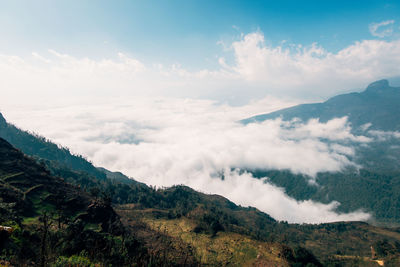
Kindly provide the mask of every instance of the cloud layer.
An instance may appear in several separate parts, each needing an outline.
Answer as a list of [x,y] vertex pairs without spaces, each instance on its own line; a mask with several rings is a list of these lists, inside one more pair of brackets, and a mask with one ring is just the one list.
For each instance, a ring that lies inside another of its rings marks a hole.
[[[335,209],[339,203],[322,204],[311,201],[297,201],[287,196],[283,190],[268,183],[268,178],[258,180],[242,170],[257,168],[268,169],[288,169],[295,173],[302,173],[312,176],[321,171],[338,171],[355,164],[348,159],[354,154],[354,149],[349,143],[366,143],[370,141],[367,137],[352,135],[346,118],[335,119],[323,124],[314,119],[304,124],[300,121],[284,122],[278,119],[258,124],[242,125],[236,121],[268,106],[267,100],[236,108],[228,105],[217,105],[214,101],[170,98],[141,98],[134,101],[120,101],[118,105],[69,106],[62,108],[47,108],[31,109],[27,117],[27,107],[20,109],[9,108],[8,119],[15,122],[23,128],[33,130],[61,144],[69,147],[75,152],[85,155],[97,165],[122,172],[148,184],[159,186],[169,186],[177,184],[184,184],[204,192],[220,194],[239,204],[254,206],[280,220],[286,220],[290,222],[322,222],[344,220],[366,220],[370,215],[359,211],[348,214],[336,214]],[[276,108],[275,104],[268,107],[272,110]]]
[[[43,99],[51,101],[71,99],[72,102],[89,101],[94,98],[106,98],[120,96],[130,97],[141,96],[167,96],[212,99],[232,103],[245,103],[249,100],[262,98],[268,95],[300,100],[307,99],[319,100],[336,94],[341,91],[364,87],[373,80],[400,75],[400,41],[368,40],[357,42],[334,53],[328,51],[317,44],[306,46],[286,43],[275,46],[267,45],[268,41],[261,31],[241,35],[235,42],[225,45],[228,58],[218,57],[219,67],[212,69],[206,69],[191,71],[178,64],[166,66],[158,62],[143,62],[130,55],[119,53],[113,58],[97,59],[76,57],[51,50],[45,53],[34,52],[31,56],[0,55],[0,88],[2,95],[9,102],[19,102],[34,99]],[[389,21],[370,26],[376,31],[383,25],[391,25]]]
[[313,94],[322,95],[331,94],[340,89],[349,89],[359,87],[366,81],[371,81],[380,77],[386,77],[400,74],[399,64],[400,60],[400,41],[394,41],[390,42],[374,40],[366,40],[358,42],[335,53],[329,52],[322,47],[315,44],[309,47],[304,47],[300,45],[293,45],[273,47],[266,45],[263,34],[256,32],[244,36],[241,40],[232,44],[235,56],[235,62],[232,66],[233,71],[245,79],[254,83],[264,84],[266,87],[279,89],[286,94],[296,94],[294,87],[301,94],[309,95]]

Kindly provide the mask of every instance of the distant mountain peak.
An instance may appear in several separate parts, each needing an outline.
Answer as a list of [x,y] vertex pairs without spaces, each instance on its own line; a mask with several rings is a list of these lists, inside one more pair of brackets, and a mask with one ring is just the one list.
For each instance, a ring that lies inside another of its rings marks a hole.
[[390,88],[388,80],[384,79],[382,79],[374,82],[368,85],[368,86],[365,91],[366,92],[379,92],[383,90],[383,89]]
[[0,125],[6,125],[6,121],[2,114],[0,112]]
[[335,96],[322,103],[302,104],[270,113],[257,115],[240,121],[245,124],[253,122],[258,122],[270,119],[274,119],[280,117],[284,120],[290,120],[294,118],[298,118],[305,122],[312,118],[317,118],[322,122],[326,122],[334,118],[338,118],[347,116],[354,130],[363,125],[370,122],[375,130],[392,131],[400,131],[400,117],[397,115],[400,114],[400,87],[394,87],[390,86],[388,80],[384,79],[371,83],[362,93],[350,93]]

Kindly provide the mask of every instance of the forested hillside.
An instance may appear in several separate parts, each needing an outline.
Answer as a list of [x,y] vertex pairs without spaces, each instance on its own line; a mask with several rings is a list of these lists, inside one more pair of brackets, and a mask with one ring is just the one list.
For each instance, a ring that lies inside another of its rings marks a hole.
[[105,173],[97,169],[89,162],[80,155],[73,155],[68,148],[52,143],[44,137],[24,131],[7,122],[0,112],[0,137],[4,139],[17,148],[22,150],[25,154],[38,157],[42,159],[54,161],[58,162],[58,163],[74,170],[86,172],[98,178],[103,179],[106,177]]

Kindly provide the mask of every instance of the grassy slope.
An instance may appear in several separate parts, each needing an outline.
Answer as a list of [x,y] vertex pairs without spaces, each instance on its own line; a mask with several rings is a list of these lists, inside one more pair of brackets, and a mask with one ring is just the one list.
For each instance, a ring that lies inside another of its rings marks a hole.
[[[388,266],[395,266],[399,263],[398,252],[384,256],[371,257],[371,247],[380,242],[387,242],[392,245],[400,241],[400,234],[390,229],[374,227],[364,223],[343,223],[315,225],[307,225],[299,226],[289,225],[285,228],[271,226],[270,231],[280,232],[274,242],[258,240],[245,235],[229,231],[219,231],[214,235],[204,232],[196,232],[196,228],[201,220],[190,214],[176,218],[168,218],[168,211],[160,209],[144,209],[136,205],[129,204],[116,207],[117,212],[121,217],[124,224],[133,229],[145,228],[171,238],[164,247],[168,247],[172,250],[181,247],[191,248],[189,255],[204,265],[219,266],[225,265],[234,266],[297,266],[301,266],[302,259],[296,253],[295,244],[302,245],[312,252],[327,266],[379,266],[377,261],[383,261]],[[157,254],[171,253],[159,248],[164,246],[158,244],[152,248]],[[185,258],[187,252],[181,254],[181,258]],[[297,237],[292,239],[293,234]]]
[[225,265],[236,266],[260,266],[264,265],[277,266],[289,266],[288,260],[283,257],[284,249],[288,249],[276,243],[270,243],[254,240],[248,236],[230,232],[218,232],[215,236],[205,233],[198,233],[192,232],[197,225],[197,222],[184,217],[177,219],[157,218],[154,214],[154,209],[140,210],[133,209],[132,206],[121,206],[116,210],[126,224],[135,227],[138,219],[152,230],[172,237],[173,242],[170,245],[172,249],[176,247],[183,246],[192,248],[192,255],[200,262],[204,265],[219,266]]
[[[377,258],[388,263],[397,261],[399,257],[400,234],[394,229],[376,227],[360,222],[343,222],[315,225],[303,225],[289,224],[272,221],[256,224],[261,212],[253,209],[249,210],[238,207],[218,204],[214,206],[207,202],[213,199],[213,196],[208,196],[183,187],[175,187],[164,190],[159,190],[155,192],[167,198],[174,190],[190,192],[190,194],[176,194],[183,198],[174,198],[177,204],[167,208],[159,207],[146,208],[139,204],[130,204],[117,206],[117,211],[126,225],[134,226],[138,222],[154,231],[168,235],[193,248],[193,256],[204,263],[218,264],[232,262],[239,260],[240,265],[251,264],[257,261],[257,255],[263,255],[267,261],[276,261],[276,256],[280,253],[282,257],[281,262],[298,262],[302,259],[289,260],[296,257],[296,247],[301,246],[312,252],[323,264],[340,264],[336,266],[369,266],[378,266],[371,258],[371,245],[376,250],[383,249]],[[205,227],[198,232],[198,226],[210,225],[208,218],[218,219],[223,228],[214,234],[210,229]],[[190,208],[179,214],[175,213],[178,203],[190,203],[194,203]],[[276,249],[276,254],[268,252],[271,247]],[[163,199],[157,198],[160,203]],[[226,221],[222,218],[231,218]],[[284,250],[285,246],[289,251]],[[218,201],[223,201],[220,197]]]

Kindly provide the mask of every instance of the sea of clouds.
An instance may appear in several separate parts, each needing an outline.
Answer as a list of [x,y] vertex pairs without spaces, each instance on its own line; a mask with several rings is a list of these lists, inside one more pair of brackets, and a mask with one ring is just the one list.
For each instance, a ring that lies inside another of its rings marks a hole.
[[[117,53],[115,57],[107,58],[79,57],[50,49],[25,55],[0,54],[0,110],[9,121],[24,129],[36,132],[86,157],[96,165],[124,173],[150,185],[163,186],[185,184],[203,192],[221,194],[238,204],[254,206],[278,219],[293,222],[323,222],[343,220],[367,220],[371,215],[361,211],[339,215],[335,210],[339,203],[322,204],[311,201],[297,201],[287,196],[283,190],[269,183],[268,178],[256,179],[243,170],[259,168],[266,169],[283,169],[308,175],[311,182],[319,171],[339,171],[350,166],[357,167],[352,159],[356,155],[354,146],[366,144],[373,138],[388,139],[388,133],[376,132],[366,136],[354,136],[346,118],[338,118],[322,124],[317,120],[284,122],[278,119],[256,124],[242,125],[238,121],[256,114],[265,113],[302,102],[319,101],[354,88],[363,88],[375,80],[400,74],[400,40],[361,40],[334,52],[329,51],[317,44],[304,46],[287,42],[272,46],[260,30],[239,36],[229,44],[221,43],[225,56],[215,55],[217,68],[190,70],[179,64],[166,65],[161,62],[144,62],[127,53]],[[390,22],[385,24],[371,25],[371,32],[383,34],[379,27],[394,24]]]
[[370,141],[369,137],[353,135],[345,117],[322,123],[315,119],[307,122],[296,121],[286,122],[279,119],[244,125],[238,121],[261,111],[270,111],[293,103],[283,103],[271,98],[241,106],[232,106],[207,100],[172,98],[138,98],[130,101],[117,99],[104,103],[58,107],[35,106],[29,107],[9,107],[3,113],[9,121],[24,129],[29,129],[71,149],[75,153],[84,155],[96,165],[105,167],[114,171],[120,171],[142,182],[160,187],[183,184],[203,192],[223,195],[238,204],[245,206],[254,206],[279,220],[302,223],[311,223],[347,220],[367,220],[371,216],[361,210],[339,215],[335,210],[340,203],[323,204],[310,201],[297,201],[286,195],[284,189],[275,186],[268,182],[268,178],[256,179],[245,169],[275,169],[286,170],[307,175],[312,179],[319,171],[339,171],[349,166],[357,166],[350,160],[355,151],[351,144],[364,144]]

